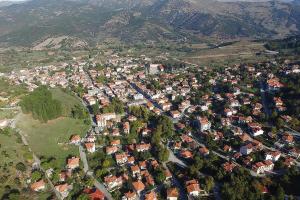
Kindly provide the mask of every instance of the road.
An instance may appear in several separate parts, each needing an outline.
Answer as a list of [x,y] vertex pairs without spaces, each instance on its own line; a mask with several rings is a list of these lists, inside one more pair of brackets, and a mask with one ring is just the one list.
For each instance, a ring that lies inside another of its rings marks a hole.
[[266,88],[262,80],[260,81],[260,85],[261,91],[260,89],[261,93],[261,97],[264,110],[264,111],[267,116],[271,116],[272,113],[270,109],[269,108],[268,103],[266,97]]
[[171,162],[175,163],[184,168],[185,168],[189,167],[181,160],[174,155],[173,151],[171,151],[167,146],[167,148],[169,152],[169,156],[168,161]]

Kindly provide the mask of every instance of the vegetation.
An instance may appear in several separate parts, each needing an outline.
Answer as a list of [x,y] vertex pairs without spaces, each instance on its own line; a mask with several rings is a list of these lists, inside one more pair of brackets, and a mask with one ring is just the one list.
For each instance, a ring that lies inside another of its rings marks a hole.
[[49,120],[54,119],[62,115],[62,105],[59,101],[52,98],[52,93],[45,87],[47,86],[41,86],[33,91],[32,93],[28,95],[23,98],[20,104],[23,112],[29,114],[27,113],[31,113],[34,119],[38,119],[42,122],[46,122]]
[[124,105],[122,101],[117,98],[113,98],[111,101],[111,103],[107,106],[103,108],[102,107],[102,112],[105,113],[116,112],[114,113],[120,114],[124,113]]

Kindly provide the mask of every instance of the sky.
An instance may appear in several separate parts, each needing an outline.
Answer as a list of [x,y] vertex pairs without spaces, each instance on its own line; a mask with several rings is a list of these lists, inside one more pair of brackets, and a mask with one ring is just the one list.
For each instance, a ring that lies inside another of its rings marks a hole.
[[0,2],[9,2],[7,1],[12,2],[19,2],[17,1],[21,2],[19,1],[25,1],[23,0],[0,0]]

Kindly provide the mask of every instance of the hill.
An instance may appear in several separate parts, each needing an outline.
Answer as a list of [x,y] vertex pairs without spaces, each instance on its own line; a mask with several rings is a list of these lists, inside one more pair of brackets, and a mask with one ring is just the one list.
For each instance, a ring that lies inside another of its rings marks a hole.
[[[76,43],[84,44],[88,43],[94,45],[108,38],[114,38],[126,42],[133,42],[144,41],[148,42],[167,41],[195,41],[204,40],[209,37],[221,40],[241,38],[277,38],[299,33],[300,27],[300,5],[296,2],[269,1],[253,2],[227,2],[200,0],[50,0],[33,0],[20,4],[15,4],[8,6],[0,7],[0,44],[6,46],[35,46],[44,42],[49,42],[48,38],[76,38],[68,47],[73,48]],[[55,43],[56,46],[64,45]]]

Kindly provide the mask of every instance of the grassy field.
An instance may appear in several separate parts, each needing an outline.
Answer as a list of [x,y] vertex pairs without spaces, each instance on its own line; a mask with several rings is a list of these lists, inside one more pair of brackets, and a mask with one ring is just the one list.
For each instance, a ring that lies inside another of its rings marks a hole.
[[226,46],[222,46],[218,48],[208,48],[201,46],[196,45],[192,45],[193,52],[185,55],[182,59],[192,63],[203,65],[212,64],[226,64],[252,62],[261,61],[267,59],[265,56],[258,56],[255,54],[265,49],[264,44],[259,42],[245,41],[238,41],[240,42],[235,42]]
[[[27,190],[28,186],[25,180],[30,177],[31,166],[33,162],[32,153],[28,151],[28,147],[24,146],[18,134],[13,132],[9,135],[0,134],[0,182],[1,180],[0,189],[0,200],[7,191],[8,186],[11,190],[15,189],[19,190],[21,195],[19,197],[20,200],[34,199],[35,200],[47,199],[51,195],[51,191],[48,190],[50,187],[45,191],[41,193],[35,193],[29,190]],[[16,163],[22,162],[26,167],[26,171],[21,173],[15,169]]]
[[71,114],[72,109],[76,104],[80,104],[81,106],[81,103],[78,98],[75,97],[63,91],[59,88],[53,88],[55,89],[51,89],[51,91],[53,98],[59,100],[63,105],[63,110],[64,116],[69,116],[70,112]]
[[[78,155],[78,147],[76,147],[66,144],[68,142],[71,135],[74,134],[84,135],[89,128],[90,127],[83,123],[83,120],[76,119],[69,117],[63,117],[43,123],[33,119],[30,115],[21,114],[18,119],[17,126],[24,134],[27,138],[30,146],[31,146],[33,151],[39,156],[54,157],[58,160],[57,165],[61,167],[65,165],[65,160],[68,155]],[[65,109],[65,115],[68,116],[67,110],[69,112],[73,105],[80,103],[78,99],[66,93],[59,89],[52,89],[53,97],[61,101]]]
[[84,135],[88,128],[81,120],[74,119],[66,117],[53,120],[46,123],[42,123],[37,120],[35,120],[29,115],[24,115],[22,114],[17,125],[17,127],[21,129],[27,138],[30,146],[31,146],[33,151],[39,156],[54,157],[58,160],[58,166],[64,166],[66,157],[69,155],[78,155],[78,147],[70,146],[72,145],[65,144],[69,139],[72,134],[77,134]]
[[[13,188],[19,188],[26,187],[25,180],[27,177],[29,170],[26,172],[21,174],[16,171],[15,167],[18,162],[22,162],[26,165],[28,169],[32,162],[32,154],[29,152],[27,147],[23,145],[20,139],[17,134],[13,132],[9,135],[0,134],[0,161],[1,159],[0,166],[0,177],[1,181],[0,188],[0,199],[3,194],[7,185]],[[15,181],[16,177],[19,177],[20,182],[19,183]]]

